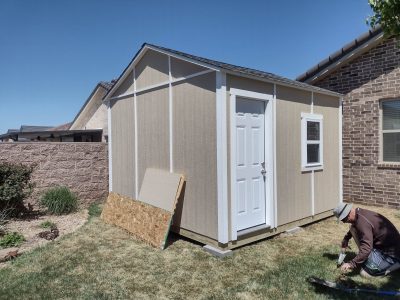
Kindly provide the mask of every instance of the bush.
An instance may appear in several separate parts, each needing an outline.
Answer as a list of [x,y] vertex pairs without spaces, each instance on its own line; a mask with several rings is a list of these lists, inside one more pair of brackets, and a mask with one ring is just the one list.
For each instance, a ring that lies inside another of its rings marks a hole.
[[50,189],[46,191],[44,195],[41,197],[40,202],[41,205],[47,208],[50,213],[59,215],[63,214],[67,214],[77,209],[77,197],[66,187],[61,187],[55,187]]
[[49,221],[45,221],[43,222],[39,225],[41,228],[48,229],[57,228],[56,224],[55,223],[48,220]]
[[99,217],[101,215],[102,211],[102,207],[97,203],[93,203],[89,206],[88,213],[90,218],[93,217]]
[[0,247],[3,248],[16,247],[22,244],[22,243],[25,239],[22,235],[16,232],[11,232],[13,233],[8,233],[3,236],[0,240]]
[[14,215],[25,210],[25,208],[23,204],[23,200],[31,194],[33,188],[33,184],[31,182],[31,175],[33,171],[33,166],[18,165],[7,163],[0,163],[0,211],[10,209],[12,214]]

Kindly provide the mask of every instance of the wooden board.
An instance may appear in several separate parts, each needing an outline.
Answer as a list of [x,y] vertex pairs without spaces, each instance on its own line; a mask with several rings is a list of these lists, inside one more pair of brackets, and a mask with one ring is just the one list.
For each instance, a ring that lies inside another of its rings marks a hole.
[[180,183],[182,175],[158,169],[148,168],[145,173],[142,185],[140,190],[139,197],[138,197],[140,201],[165,210],[171,212],[175,211],[176,200],[176,196],[178,193],[180,194],[179,188],[181,188]]
[[[179,181],[175,182],[174,193],[172,201],[168,199],[170,206],[170,211],[164,209],[117,193],[110,192],[102,212],[101,217],[105,222],[122,228],[133,234],[137,238],[157,248],[165,249],[167,239],[176,205],[182,189],[184,181],[184,177],[179,174]],[[154,184],[153,189],[161,194],[166,191]],[[156,192],[154,195],[157,196]]]

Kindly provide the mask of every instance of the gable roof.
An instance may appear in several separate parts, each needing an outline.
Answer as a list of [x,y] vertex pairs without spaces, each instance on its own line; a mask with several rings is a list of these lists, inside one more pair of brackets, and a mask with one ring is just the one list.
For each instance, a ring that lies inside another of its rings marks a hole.
[[302,74],[297,77],[296,80],[312,84],[315,82],[331,73],[339,67],[367,51],[377,44],[382,41],[384,35],[381,27],[377,25],[377,27],[364,33],[329,56],[312,67]]
[[136,60],[144,54],[148,49],[163,53],[183,60],[198,64],[216,71],[222,71],[239,76],[248,77],[255,79],[259,79],[288,86],[296,87],[302,89],[315,91],[337,96],[341,96],[341,94],[307,84],[299,81],[293,80],[271,73],[254,69],[239,66],[205,58],[198,56],[175,50],[163,47],[148,43],[144,43],[128,65],[124,70],[116,81],[114,85],[103,98],[107,99],[112,92],[117,89],[126,76],[131,70]]
[[105,89],[107,93],[105,94],[107,94],[116,82],[116,80],[114,79],[109,82],[105,81],[100,81],[95,87],[79,111],[76,115],[72,122],[69,123],[69,125],[68,130],[73,125],[85,108],[87,106],[99,87],[101,87]]

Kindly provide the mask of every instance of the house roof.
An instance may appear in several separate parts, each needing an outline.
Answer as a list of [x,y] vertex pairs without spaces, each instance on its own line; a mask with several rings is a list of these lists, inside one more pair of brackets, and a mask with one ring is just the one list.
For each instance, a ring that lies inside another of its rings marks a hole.
[[333,71],[344,63],[349,61],[368,50],[373,46],[377,44],[382,40],[383,36],[383,32],[381,27],[377,25],[377,27],[366,32],[358,37],[335,52],[330,55],[326,58],[315,65],[302,74],[295,79],[302,82],[312,83],[321,77],[321,76],[325,76]]
[[69,125],[68,129],[73,125],[90,101],[97,90],[100,87],[104,88],[107,92],[106,94],[108,93],[116,82],[118,80],[114,79],[109,82],[105,81],[100,81],[95,87],[92,91],[91,93],[75,117],[72,122],[69,123]]
[[14,139],[18,138],[18,141],[20,138],[25,139],[30,139],[39,136],[42,138],[56,137],[60,137],[73,136],[77,134],[100,134],[101,136],[102,130],[102,129],[80,130],[50,130],[45,130],[27,131],[21,132],[23,131],[14,132],[3,134],[0,135],[0,139],[4,139],[9,138]]
[[117,88],[124,76],[131,68],[136,58],[140,56],[142,52],[148,49],[154,50],[160,52],[177,57],[181,59],[196,62],[206,67],[220,71],[225,71],[239,76],[243,76],[253,78],[257,78],[272,82],[295,87],[308,90],[311,90],[328,94],[333,95],[341,96],[341,94],[307,84],[299,81],[293,80],[271,73],[254,69],[231,64],[202,57],[156,45],[148,43],[144,43],[141,48],[136,54],[128,65],[116,81],[112,89],[109,90],[104,98],[105,100],[113,90]]
[[19,128],[18,132],[31,132],[46,131],[50,129],[54,128],[54,126],[39,126],[25,125],[21,125],[20,130]]

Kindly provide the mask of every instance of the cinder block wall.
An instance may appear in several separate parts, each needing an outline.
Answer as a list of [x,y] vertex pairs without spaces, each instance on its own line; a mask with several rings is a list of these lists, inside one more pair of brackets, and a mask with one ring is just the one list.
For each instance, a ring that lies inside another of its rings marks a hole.
[[343,106],[343,170],[344,200],[381,206],[400,207],[400,165],[379,164],[380,139],[379,126],[380,121],[379,100],[389,98],[400,99],[400,46],[394,39],[389,39],[341,68],[315,84],[324,88],[345,94]]
[[79,206],[86,207],[93,202],[104,199],[108,193],[108,152],[106,143],[38,143],[0,143],[0,162],[19,163],[36,166],[32,176],[33,181],[36,185],[34,192],[26,202],[28,202],[37,208],[40,195],[47,189],[52,186],[61,185],[69,187],[79,198]]

